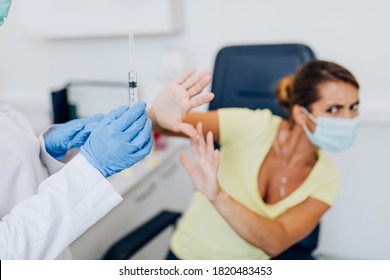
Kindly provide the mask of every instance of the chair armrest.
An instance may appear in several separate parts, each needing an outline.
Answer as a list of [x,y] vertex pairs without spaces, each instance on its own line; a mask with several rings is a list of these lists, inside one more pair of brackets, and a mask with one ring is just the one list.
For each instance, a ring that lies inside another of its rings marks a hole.
[[165,229],[171,225],[175,225],[176,221],[181,215],[181,213],[166,211],[162,211],[151,219],[146,222],[115,243],[105,254],[103,258],[105,260],[124,260],[128,259],[133,255],[156,236]]

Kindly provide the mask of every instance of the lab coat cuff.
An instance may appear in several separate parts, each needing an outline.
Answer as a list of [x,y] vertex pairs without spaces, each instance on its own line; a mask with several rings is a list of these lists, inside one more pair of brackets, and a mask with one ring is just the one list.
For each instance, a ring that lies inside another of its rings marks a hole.
[[54,158],[48,153],[46,149],[44,140],[44,136],[48,133],[54,128],[58,126],[59,125],[52,125],[47,128],[39,137],[40,145],[41,146],[40,155],[41,159],[45,166],[49,174],[50,175],[51,175],[57,172],[65,165],[63,162],[59,161]]

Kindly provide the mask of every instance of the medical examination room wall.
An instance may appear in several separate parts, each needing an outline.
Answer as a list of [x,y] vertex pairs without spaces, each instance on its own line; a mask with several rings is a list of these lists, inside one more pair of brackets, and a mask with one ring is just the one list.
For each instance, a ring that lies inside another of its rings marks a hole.
[[[340,198],[335,206],[323,219],[318,253],[325,258],[390,259],[390,184],[388,178],[390,171],[388,160],[390,156],[390,100],[389,85],[390,69],[390,36],[388,30],[390,23],[390,1],[335,0],[321,1],[299,0],[292,1],[286,0],[267,1],[263,0],[182,0],[178,16],[182,19],[178,31],[167,34],[150,35],[135,34],[135,49],[141,98],[150,103],[160,88],[171,79],[191,66],[212,69],[216,53],[222,46],[231,45],[294,42],[306,44],[313,48],[318,58],[334,61],[350,69],[357,77],[361,85],[362,128],[356,145],[345,154],[333,156],[342,171],[342,190]],[[128,40],[126,36],[55,39],[34,37],[26,31],[18,19],[18,0],[14,5],[4,26],[0,28],[0,98],[9,102],[28,116],[38,134],[50,121],[50,91],[62,87],[70,80],[98,80],[126,82],[128,67]]]

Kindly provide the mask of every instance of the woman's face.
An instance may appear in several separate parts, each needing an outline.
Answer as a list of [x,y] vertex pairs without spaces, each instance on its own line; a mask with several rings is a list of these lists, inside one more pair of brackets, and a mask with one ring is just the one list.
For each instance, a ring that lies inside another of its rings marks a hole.
[[[320,116],[322,117],[339,118],[351,119],[359,115],[359,96],[358,89],[351,84],[341,81],[332,81],[323,83],[319,87],[319,91],[320,99],[310,106],[311,114],[316,118]],[[295,105],[296,107],[293,111],[295,115],[295,122],[302,126],[307,125],[312,132],[314,131],[316,126],[314,122],[303,113],[299,105]]]
[[311,113],[316,117],[321,116],[325,117],[342,118],[351,119],[359,115],[359,96],[358,89],[349,83],[341,81],[332,81],[330,82],[326,82],[319,86],[319,91],[320,99],[316,102],[311,105]]

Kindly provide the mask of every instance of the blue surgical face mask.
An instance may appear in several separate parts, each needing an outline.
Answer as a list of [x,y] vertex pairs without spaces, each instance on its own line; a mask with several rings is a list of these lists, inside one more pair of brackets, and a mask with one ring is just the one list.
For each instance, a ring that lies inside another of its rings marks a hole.
[[310,118],[317,125],[313,134],[305,124],[303,127],[304,131],[311,142],[316,146],[327,151],[332,152],[339,152],[343,151],[347,149],[354,143],[357,133],[359,126],[359,119],[356,117],[352,119],[338,118],[319,117],[315,118],[305,107],[301,107],[302,112]]
[[11,0],[0,0],[0,27],[4,22],[5,18],[8,16],[9,8],[10,10]]

